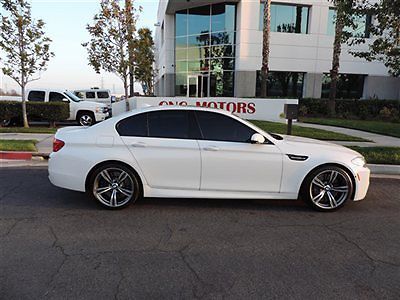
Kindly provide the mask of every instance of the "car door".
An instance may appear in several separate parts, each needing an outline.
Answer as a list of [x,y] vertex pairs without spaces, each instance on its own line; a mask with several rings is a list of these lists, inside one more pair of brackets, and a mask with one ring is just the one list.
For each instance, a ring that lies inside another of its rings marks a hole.
[[117,130],[125,143],[136,160],[150,187],[156,188],[171,189],[199,190],[200,186],[201,163],[199,146],[197,140],[200,134],[193,131],[197,128],[193,126],[195,121],[190,111],[180,110],[162,110],[152,112],[144,113],[130,117],[122,121],[117,124]]
[[65,95],[61,93],[57,92],[50,92],[49,95],[49,102],[63,102],[68,104],[69,106],[69,111],[70,115],[68,119],[69,120],[74,120],[75,118],[75,114],[74,103],[71,103],[71,100]]
[[199,142],[202,160],[201,190],[213,190],[243,192],[270,192],[275,193],[280,191],[281,178],[282,172],[282,154],[278,147],[267,141],[265,144],[252,144],[250,141],[252,135],[257,132],[240,121],[226,115],[212,112],[196,111],[196,117],[202,133],[202,138]]

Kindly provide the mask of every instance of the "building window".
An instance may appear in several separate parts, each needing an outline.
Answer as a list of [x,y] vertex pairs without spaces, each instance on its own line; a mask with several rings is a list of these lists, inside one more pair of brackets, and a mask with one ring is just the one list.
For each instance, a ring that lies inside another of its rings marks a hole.
[[[308,33],[309,15],[310,7],[302,5],[281,4],[271,3],[271,31],[274,32],[297,33],[306,34]],[[264,3],[261,3],[260,20],[260,30],[263,30],[264,24]]]
[[[283,72],[273,71],[269,73],[267,83],[267,96],[274,97],[280,97],[301,98],[303,94],[304,73],[294,72]],[[259,97],[261,96],[261,73],[259,70],[257,73],[257,77],[256,96]]]
[[[337,85],[337,94],[336,98],[341,99],[361,99],[363,95],[365,75],[355,74],[340,74]],[[324,74],[322,81],[322,91],[321,98],[325,99],[329,98],[330,87],[331,81],[329,74]]]
[[[194,78],[198,76],[197,90],[204,89],[201,94],[203,96],[233,96],[234,82],[235,52],[236,8],[234,3],[221,3],[187,9],[176,12],[175,58],[176,86],[176,96],[186,96],[192,90],[196,90]],[[193,82],[189,84],[192,88],[188,88],[188,82]]]
[[[370,33],[369,28],[371,24],[372,20],[372,16],[371,15],[367,15],[365,16],[356,16],[355,19],[356,28],[346,27],[345,26],[344,31],[349,32],[351,32],[353,37],[362,38],[368,38],[370,37]],[[336,17],[336,9],[334,8],[329,8],[328,18],[327,31],[327,35],[333,36],[335,35]]]

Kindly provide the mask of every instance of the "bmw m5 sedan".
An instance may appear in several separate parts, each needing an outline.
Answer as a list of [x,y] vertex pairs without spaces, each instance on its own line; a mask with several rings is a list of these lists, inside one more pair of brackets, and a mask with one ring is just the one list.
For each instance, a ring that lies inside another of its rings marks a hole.
[[226,111],[196,107],[171,106],[167,107],[149,107],[129,112],[110,119],[91,127],[69,127],[61,129],[56,133],[49,165],[49,179],[55,186],[81,192],[86,192],[105,208],[115,209],[125,207],[143,197],[180,198],[261,199],[302,199],[315,209],[321,211],[332,211],[343,207],[347,201],[358,201],[365,198],[369,185],[370,172],[363,157],[358,153],[342,146],[316,140],[291,136],[283,136],[266,132],[252,124]]

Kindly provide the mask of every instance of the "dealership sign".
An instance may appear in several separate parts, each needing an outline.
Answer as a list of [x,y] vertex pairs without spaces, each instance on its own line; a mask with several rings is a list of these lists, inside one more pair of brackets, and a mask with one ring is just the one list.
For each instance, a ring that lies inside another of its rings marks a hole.
[[[225,110],[246,119],[276,121],[281,120],[281,116],[284,111],[284,104],[298,104],[298,99],[265,99],[243,98],[192,98],[170,97],[135,97],[130,99],[129,100],[131,109],[136,109],[151,106],[191,106],[212,108]],[[124,103],[119,102],[113,105],[113,115],[118,115],[120,110],[124,110]]]

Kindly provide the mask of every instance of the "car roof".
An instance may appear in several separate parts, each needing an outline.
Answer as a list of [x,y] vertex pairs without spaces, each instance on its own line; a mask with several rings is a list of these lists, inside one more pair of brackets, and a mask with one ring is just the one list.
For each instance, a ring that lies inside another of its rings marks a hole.
[[79,90],[74,90],[74,92],[106,92],[110,93],[110,90],[106,89],[77,89]]
[[163,106],[147,106],[130,111],[133,112],[137,112],[135,113],[146,112],[156,111],[171,110],[193,110],[204,111],[215,112],[227,115],[232,115],[232,113],[228,111],[221,109],[217,108],[213,108],[197,106],[185,105],[186,106],[174,105],[165,105]]

